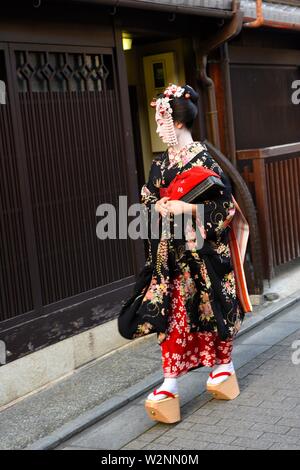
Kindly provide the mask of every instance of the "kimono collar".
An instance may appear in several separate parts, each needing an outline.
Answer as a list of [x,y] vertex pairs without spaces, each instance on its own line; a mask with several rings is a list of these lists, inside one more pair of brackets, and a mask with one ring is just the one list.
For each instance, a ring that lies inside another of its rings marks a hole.
[[193,141],[183,147],[179,151],[175,151],[171,146],[167,151],[167,168],[169,169],[173,167],[177,167],[177,168],[181,169],[191,161],[197,154],[206,149],[201,143],[197,141]]

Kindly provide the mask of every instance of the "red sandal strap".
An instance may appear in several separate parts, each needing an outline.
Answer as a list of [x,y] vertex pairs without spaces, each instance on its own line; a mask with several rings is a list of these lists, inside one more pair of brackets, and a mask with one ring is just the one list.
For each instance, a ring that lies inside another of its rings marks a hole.
[[176,398],[174,394],[168,391],[163,391],[165,390],[159,391],[156,390],[156,388],[153,392],[154,396],[155,395],[163,394],[169,397],[170,398]]
[[233,375],[229,372],[222,372],[218,373],[214,375],[211,372],[210,374],[210,378],[213,379],[214,379],[221,376],[229,376]]

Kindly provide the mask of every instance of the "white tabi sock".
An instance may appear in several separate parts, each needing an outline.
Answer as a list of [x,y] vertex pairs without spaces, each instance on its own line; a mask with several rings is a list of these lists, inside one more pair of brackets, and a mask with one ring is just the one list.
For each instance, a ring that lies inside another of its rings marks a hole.
[[[232,375],[235,371],[234,370],[233,362],[231,361],[230,363],[226,364],[221,364],[213,369],[212,374],[213,376],[221,372],[230,372]],[[213,379],[209,376],[208,381],[207,379],[207,384],[216,385],[222,382],[227,379],[228,379],[229,376],[228,375],[224,375]]]
[[[157,392],[162,391],[167,391],[177,395],[178,392],[178,388],[177,379],[175,378],[165,378],[165,379],[162,385],[156,390]],[[147,398],[147,399],[152,400],[159,400],[167,398],[167,396],[163,394],[155,395],[152,393],[150,393]]]

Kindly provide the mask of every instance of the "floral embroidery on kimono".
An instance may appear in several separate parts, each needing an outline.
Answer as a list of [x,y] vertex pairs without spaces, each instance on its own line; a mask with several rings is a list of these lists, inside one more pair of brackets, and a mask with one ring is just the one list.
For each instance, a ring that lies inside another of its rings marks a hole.
[[[141,201],[150,215],[150,209],[160,198],[159,188],[167,187],[178,173],[185,171],[194,166],[203,166],[217,173],[220,177],[225,186],[214,200],[207,200],[201,201],[204,205],[204,219],[200,224],[205,233],[204,246],[199,250],[193,241],[193,232],[196,228],[197,221],[191,215],[190,226],[191,238],[186,249],[186,244],[172,238],[167,240],[163,238],[156,240],[148,239],[148,253],[146,265],[153,267],[153,273],[150,285],[144,294],[141,308],[139,309],[140,323],[134,336],[141,336],[146,331],[156,331],[158,335],[158,342],[162,343],[166,337],[168,326],[168,314],[171,308],[170,287],[171,283],[175,278],[179,280],[181,293],[187,314],[187,327],[190,332],[210,332],[219,335],[221,340],[231,339],[238,331],[244,316],[238,299],[236,295],[235,280],[228,240],[230,225],[234,212],[234,204],[232,198],[230,182],[218,164],[200,142],[194,142],[187,150],[184,166],[181,162],[172,165],[167,152],[155,158],[152,163],[148,181],[141,189]],[[197,204],[197,199],[192,202]]]
[[208,367],[212,367],[217,364],[225,364],[231,362],[231,355],[233,347],[233,340],[229,339],[225,341],[220,340],[218,334],[214,332],[206,332],[190,333],[188,328],[186,311],[184,307],[180,284],[180,275],[171,282],[172,302],[166,339],[160,344],[162,355],[162,365],[164,377],[175,378],[184,374],[193,369],[204,366]]

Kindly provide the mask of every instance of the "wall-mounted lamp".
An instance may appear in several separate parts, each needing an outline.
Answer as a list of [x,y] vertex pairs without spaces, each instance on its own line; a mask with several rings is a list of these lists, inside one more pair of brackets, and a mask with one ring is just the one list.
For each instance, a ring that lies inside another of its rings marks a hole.
[[122,38],[123,50],[130,50],[132,47],[132,39],[128,33],[122,33]]

